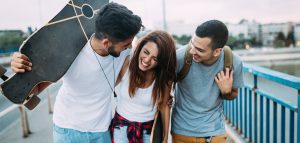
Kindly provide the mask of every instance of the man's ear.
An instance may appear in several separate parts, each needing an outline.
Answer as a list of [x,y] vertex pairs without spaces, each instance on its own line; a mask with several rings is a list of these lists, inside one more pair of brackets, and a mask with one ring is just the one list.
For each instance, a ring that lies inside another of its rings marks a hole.
[[222,51],[222,48],[218,48],[216,49],[215,49],[213,54],[216,58],[217,57],[221,54]]
[[111,46],[111,42],[108,38],[104,38],[104,40],[103,38],[101,42],[105,49],[106,48],[107,48]]

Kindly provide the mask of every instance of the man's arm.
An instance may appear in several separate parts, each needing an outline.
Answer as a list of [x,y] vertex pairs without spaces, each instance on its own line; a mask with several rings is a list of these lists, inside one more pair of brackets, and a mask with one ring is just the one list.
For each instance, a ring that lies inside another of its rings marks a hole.
[[124,63],[123,64],[120,72],[119,73],[119,74],[117,78],[117,82],[116,80],[115,86],[117,86],[121,81],[124,75],[129,67],[129,57],[128,55],[125,59]]

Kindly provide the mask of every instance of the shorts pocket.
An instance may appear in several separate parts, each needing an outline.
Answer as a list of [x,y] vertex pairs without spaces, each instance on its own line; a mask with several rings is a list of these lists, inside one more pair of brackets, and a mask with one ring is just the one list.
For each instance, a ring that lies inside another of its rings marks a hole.
[[53,129],[56,133],[61,134],[67,134],[68,133],[68,129],[59,127],[57,125],[53,125]]

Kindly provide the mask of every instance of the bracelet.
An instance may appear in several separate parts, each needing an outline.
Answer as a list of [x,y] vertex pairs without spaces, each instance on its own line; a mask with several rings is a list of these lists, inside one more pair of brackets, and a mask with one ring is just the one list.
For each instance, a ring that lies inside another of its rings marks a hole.
[[221,97],[224,98],[225,98],[232,95],[232,92],[231,92],[224,94],[220,93]]

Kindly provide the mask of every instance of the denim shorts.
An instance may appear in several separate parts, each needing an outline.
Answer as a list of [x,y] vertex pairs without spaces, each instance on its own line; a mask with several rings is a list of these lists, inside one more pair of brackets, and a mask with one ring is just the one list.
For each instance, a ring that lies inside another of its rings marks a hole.
[[[115,126],[114,131],[114,142],[117,143],[127,143],[129,142],[127,136],[127,126],[122,126],[124,127],[118,127],[116,128]],[[147,132],[145,129],[143,132],[143,143],[150,143],[150,134],[147,134]]]
[[53,125],[53,143],[111,143],[111,139],[109,131],[103,132],[81,132],[73,129],[63,128],[56,125]]

